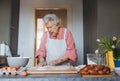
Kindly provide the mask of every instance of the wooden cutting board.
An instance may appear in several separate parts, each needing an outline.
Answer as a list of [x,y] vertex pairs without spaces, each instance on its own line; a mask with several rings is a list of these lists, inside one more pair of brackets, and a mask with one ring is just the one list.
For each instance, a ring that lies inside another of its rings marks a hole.
[[114,73],[109,73],[111,74],[101,75],[82,75],[82,77],[110,77],[114,76]]
[[70,73],[68,74],[73,73],[77,73],[77,71],[74,67],[70,66],[71,67],[67,66],[49,66],[45,67],[36,67],[38,68],[35,67],[27,70],[27,73],[30,74],[55,74],[66,73]]

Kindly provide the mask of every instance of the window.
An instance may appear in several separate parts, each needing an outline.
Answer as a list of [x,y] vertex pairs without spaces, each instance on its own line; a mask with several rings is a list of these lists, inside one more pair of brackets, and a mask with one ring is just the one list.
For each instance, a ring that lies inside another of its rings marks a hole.
[[37,31],[36,44],[36,50],[38,50],[41,40],[42,36],[45,31],[47,31],[46,27],[44,26],[43,19],[41,18],[37,18]]

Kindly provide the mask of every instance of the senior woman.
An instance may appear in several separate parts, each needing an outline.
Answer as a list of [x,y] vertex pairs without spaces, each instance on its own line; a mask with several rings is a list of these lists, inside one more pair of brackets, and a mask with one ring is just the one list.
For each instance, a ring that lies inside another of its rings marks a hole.
[[48,14],[44,16],[43,20],[48,31],[46,31],[43,35],[43,37],[42,37],[40,46],[36,54],[36,58],[38,58],[38,64],[39,66],[50,65],[63,65],[67,64],[68,65],[72,62],[76,62],[77,58],[76,48],[75,45],[74,40],[70,31],[71,30],[69,30],[66,28],[60,26],[60,22],[58,17],[54,14]]

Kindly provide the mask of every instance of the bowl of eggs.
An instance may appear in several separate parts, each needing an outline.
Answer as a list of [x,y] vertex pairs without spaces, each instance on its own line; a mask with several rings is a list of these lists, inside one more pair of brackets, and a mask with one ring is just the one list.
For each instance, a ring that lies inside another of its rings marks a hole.
[[28,64],[30,57],[7,57],[7,60],[8,66],[19,66],[24,67]]

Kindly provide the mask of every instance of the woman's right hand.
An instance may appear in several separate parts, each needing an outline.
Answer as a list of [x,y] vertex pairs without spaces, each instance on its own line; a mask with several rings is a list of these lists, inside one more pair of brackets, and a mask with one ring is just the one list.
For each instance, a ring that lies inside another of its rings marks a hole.
[[45,66],[46,64],[46,62],[40,62],[39,61],[38,66]]
[[45,66],[46,64],[46,62],[44,58],[45,57],[39,56],[38,60],[39,59],[38,67],[39,66]]

